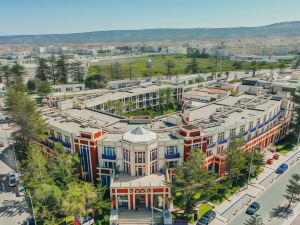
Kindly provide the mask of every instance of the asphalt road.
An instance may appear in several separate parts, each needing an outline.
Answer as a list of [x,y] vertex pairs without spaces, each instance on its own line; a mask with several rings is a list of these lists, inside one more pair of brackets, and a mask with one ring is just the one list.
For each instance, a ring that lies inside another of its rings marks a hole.
[[[16,225],[25,224],[26,220],[30,215],[29,210],[24,197],[19,197],[17,196],[14,188],[8,186],[8,178],[7,176],[9,172],[14,170],[15,166],[14,155],[12,149],[8,145],[4,129],[2,128],[8,128],[7,124],[3,124],[0,127],[0,141],[4,143],[4,147],[0,147],[0,225]],[[7,131],[8,135],[10,132],[8,129]]]
[[[277,225],[281,224],[282,217],[287,215],[282,214],[282,210],[281,206],[285,203],[285,198],[283,197],[288,181],[293,173],[300,173],[300,161],[296,161],[294,165],[289,168],[284,174],[280,175],[278,179],[270,186],[264,191],[262,195],[258,197],[255,201],[260,203],[261,207],[257,213],[263,218],[264,224],[268,224]],[[228,225],[243,225],[246,220],[250,217],[245,212],[246,206],[239,214],[228,223]]]

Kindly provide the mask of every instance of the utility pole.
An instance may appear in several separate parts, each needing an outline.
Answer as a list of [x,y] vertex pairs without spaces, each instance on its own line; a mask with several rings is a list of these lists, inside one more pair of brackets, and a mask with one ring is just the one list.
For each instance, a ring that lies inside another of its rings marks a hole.
[[36,225],[36,221],[34,209],[33,204],[32,197],[29,191],[28,194],[28,195],[30,199],[32,209],[34,222],[35,224]]

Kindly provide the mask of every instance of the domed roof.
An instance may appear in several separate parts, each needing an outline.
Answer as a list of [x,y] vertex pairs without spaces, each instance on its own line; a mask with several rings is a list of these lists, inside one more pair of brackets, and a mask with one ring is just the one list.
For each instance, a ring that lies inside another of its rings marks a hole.
[[141,127],[137,127],[131,131],[127,132],[123,135],[123,140],[130,142],[147,142],[157,138],[157,135],[153,132],[145,129]]

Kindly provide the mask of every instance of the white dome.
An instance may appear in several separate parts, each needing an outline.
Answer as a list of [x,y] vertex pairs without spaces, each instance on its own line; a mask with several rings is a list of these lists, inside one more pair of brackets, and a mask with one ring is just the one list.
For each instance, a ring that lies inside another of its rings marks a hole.
[[141,127],[137,127],[131,131],[127,132],[123,135],[123,140],[130,142],[147,142],[152,140],[157,139],[157,135],[153,132],[145,129]]

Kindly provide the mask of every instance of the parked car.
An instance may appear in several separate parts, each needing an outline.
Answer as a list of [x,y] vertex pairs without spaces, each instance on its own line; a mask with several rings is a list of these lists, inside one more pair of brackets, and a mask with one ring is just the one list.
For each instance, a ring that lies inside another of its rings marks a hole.
[[260,204],[256,202],[254,202],[247,208],[246,212],[247,214],[252,215],[259,210],[260,206]]
[[12,170],[11,173],[10,171],[8,175],[9,181],[9,186],[12,187],[16,186],[17,184],[17,182],[15,174]]
[[277,174],[281,174],[285,172],[288,168],[288,164],[284,163],[282,164],[277,168],[276,172]]
[[4,144],[1,140],[0,142],[0,147],[3,147],[4,145]]
[[198,220],[197,225],[207,225],[216,217],[216,213],[214,211],[210,210],[208,211]]
[[17,186],[17,192],[18,196],[25,196],[25,189],[23,185],[19,184]]

